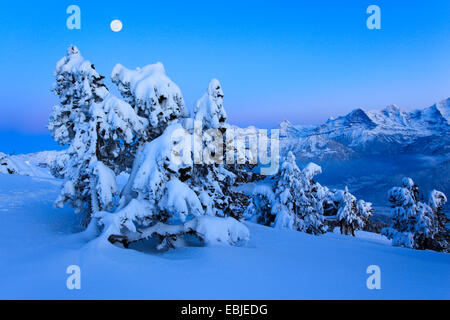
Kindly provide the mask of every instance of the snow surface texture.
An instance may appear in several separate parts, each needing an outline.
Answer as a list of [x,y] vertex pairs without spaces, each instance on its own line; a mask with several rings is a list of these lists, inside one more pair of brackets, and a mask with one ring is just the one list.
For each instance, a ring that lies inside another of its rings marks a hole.
[[[0,174],[0,237],[0,299],[32,299],[209,299],[415,299],[450,299],[450,276],[448,272],[450,265],[450,255],[429,251],[422,251],[393,247],[385,238],[370,233],[358,232],[356,238],[330,233],[320,236],[314,236],[299,232],[269,228],[251,223],[246,223],[251,233],[251,239],[245,247],[216,246],[208,247],[185,247],[163,253],[151,251],[145,243],[137,245],[128,250],[91,240],[86,233],[76,233],[80,222],[72,209],[52,209],[53,200],[59,193],[60,184],[58,180]],[[81,290],[70,290],[66,289],[67,269],[71,265],[78,265],[81,269]],[[369,265],[378,265],[381,270],[381,290],[369,290],[366,285],[367,277],[366,270]]]

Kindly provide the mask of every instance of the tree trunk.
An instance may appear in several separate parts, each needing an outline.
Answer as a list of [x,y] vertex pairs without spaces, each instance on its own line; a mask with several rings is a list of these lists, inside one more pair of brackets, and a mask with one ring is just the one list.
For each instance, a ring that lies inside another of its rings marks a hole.
[[96,213],[100,211],[100,209],[98,201],[97,193],[96,189],[96,185],[94,181],[94,177],[91,177],[90,180],[90,188],[91,206],[91,215]]

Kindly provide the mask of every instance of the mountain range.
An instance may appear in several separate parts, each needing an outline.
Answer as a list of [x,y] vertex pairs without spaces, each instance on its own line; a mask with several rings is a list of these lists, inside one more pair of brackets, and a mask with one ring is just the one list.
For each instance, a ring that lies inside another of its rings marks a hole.
[[407,112],[402,110],[397,105],[391,105],[381,110],[367,111],[360,108],[353,110],[348,114],[334,119],[330,119],[324,124],[313,126],[294,125],[287,121],[283,121],[280,125],[281,144],[283,152],[293,151],[297,158],[323,161],[332,159],[345,160],[356,157],[380,155],[413,154],[436,155],[450,155],[450,97],[425,109]]
[[[333,119],[329,119],[326,123],[319,125],[294,125],[285,119],[280,125],[280,138],[281,154],[285,155],[289,151],[293,151],[298,160],[321,162],[329,160],[348,160],[376,156],[422,155],[429,156],[440,156],[449,161],[450,157],[450,97],[427,108],[408,112],[401,110],[397,105],[391,105],[381,110],[369,111],[358,108],[343,116]],[[49,176],[48,168],[58,152],[53,151],[26,155],[19,155],[13,156],[0,153],[0,173],[16,173],[26,175]]]

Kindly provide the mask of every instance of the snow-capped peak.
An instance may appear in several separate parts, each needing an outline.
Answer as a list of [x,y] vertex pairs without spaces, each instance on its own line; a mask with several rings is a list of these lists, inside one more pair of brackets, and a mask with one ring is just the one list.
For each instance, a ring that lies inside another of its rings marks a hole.
[[392,104],[394,105],[389,105],[385,107],[382,111],[382,113],[386,115],[388,117],[397,117],[402,115],[403,113],[401,109],[396,105]]
[[358,108],[349,113],[348,115],[344,117],[347,125],[362,125],[370,127],[373,127],[375,124],[366,111],[360,108]]
[[447,98],[435,104],[434,106],[441,114],[447,121],[450,126],[450,98]]

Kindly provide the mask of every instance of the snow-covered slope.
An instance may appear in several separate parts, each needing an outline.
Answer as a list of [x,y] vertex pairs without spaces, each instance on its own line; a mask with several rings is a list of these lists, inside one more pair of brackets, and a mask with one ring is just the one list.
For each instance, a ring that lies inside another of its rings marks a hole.
[[[450,142],[450,97],[427,108],[410,112],[402,111],[398,106],[392,105],[378,111],[366,111],[362,109],[356,109],[344,116],[329,120],[324,124],[312,127],[294,126],[288,122],[282,122],[280,127],[286,148],[291,149],[299,148],[299,154],[305,143],[310,144],[311,137],[319,136],[322,141],[326,141],[326,152],[338,159],[343,159],[353,156],[349,149],[361,155],[412,153],[435,154],[448,154]],[[314,156],[320,158],[323,154],[323,149],[318,149]],[[306,158],[311,157],[311,153],[306,152]]]
[[356,153],[350,148],[331,139],[326,138],[320,135],[312,135],[302,138],[295,139],[287,138],[281,139],[280,145],[282,149],[282,154],[286,154],[291,150],[297,159],[315,161],[324,161],[333,159],[342,160],[347,160],[355,156]]
[[61,151],[45,151],[41,152],[28,154],[8,155],[0,152],[0,174],[14,174],[30,176],[41,177],[46,177],[48,178],[52,176],[49,169],[53,162],[56,157]]
[[[120,249],[111,245],[101,246],[95,241],[90,242],[85,233],[77,234],[79,219],[70,208],[54,210],[52,204],[58,193],[60,184],[59,180],[11,175],[0,175],[0,269],[0,299],[26,298],[31,299],[109,299],[299,299],[303,298],[312,299],[450,299],[450,276],[448,272],[450,265],[450,254],[391,247],[385,239],[363,232],[356,238],[329,233],[322,236],[315,236],[293,231],[279,230],[248,223],[252,238],[246,247],[188,247],[157,254],[142,243],[130,249]],[[65,272],[70,265],[78,265],[81,269],[81,290],[68,290],[65,285],[69,275]],[[365,272],[370,265],[378,265],[381,270],[381,290],[369,290],[365,284],[369,275]]]

